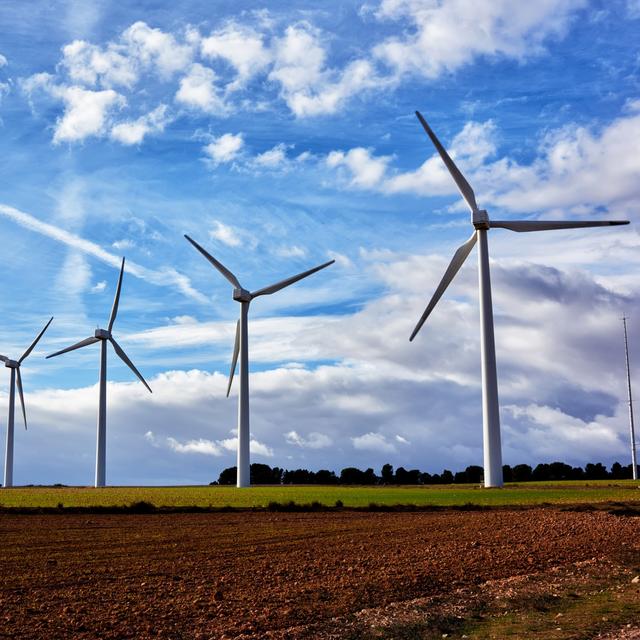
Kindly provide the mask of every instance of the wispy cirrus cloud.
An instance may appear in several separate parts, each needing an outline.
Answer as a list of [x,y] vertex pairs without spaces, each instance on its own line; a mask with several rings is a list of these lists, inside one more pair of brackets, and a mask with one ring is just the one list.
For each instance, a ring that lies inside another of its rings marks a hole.
[[[31,231],[47,237],[99,260],[111,266],[119,268],[122,258],[107,251],[94,242],[88,240],[54,225],[42,221],[32,215],[6,205],[0,204],[0,215]],[[193,287],[189,278],[172,267],[165,267],[159,270],[148,269],[131,261],[126,262],[126,271],[134,276],[159,286],[172,286],[177,288],[186,296],[199,302],[206,302],[207,298]]]

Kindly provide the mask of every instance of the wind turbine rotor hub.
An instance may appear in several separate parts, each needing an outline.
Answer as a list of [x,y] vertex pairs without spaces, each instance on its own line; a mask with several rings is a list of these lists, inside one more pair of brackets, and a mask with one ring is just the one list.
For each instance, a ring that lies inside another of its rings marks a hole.
[[233,299],[240,302],[250,302],[252,298],[251,293],[247,290],[240,288],[234,288],[233,293]]
[[18,369],[20,365],[20,363],[14,360],[7,359],[5,362],[5,365],[7,368]]
[[106,340],[110,338],[111,337],[111,333],[107,330],[101,329],[96,329],[94,334],[95,338],[101,339],[102,340]]
[[487,210],[477,210],[472,213],[472,222],[473,226],[477,229],[488,230],[490,227],[490,223]]

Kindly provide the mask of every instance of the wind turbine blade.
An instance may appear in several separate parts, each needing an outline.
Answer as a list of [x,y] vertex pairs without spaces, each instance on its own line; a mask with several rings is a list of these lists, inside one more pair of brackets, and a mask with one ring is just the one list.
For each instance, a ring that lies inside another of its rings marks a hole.
[[268,295],[276,292],[300,280],[329,266],[336,261],[332,260],[306,271],[274,284],[263,288],[251,293],[252,298],[262,295]]
[[595,221],[499,221],[491,220],[489,224],[491,228],[503,228],[518,232],[526,232],[550,230],[579,228],[622,225],[629,224],[629,220]]
[[96,336],[91,336],[71,346],[46,356],[47,359],[77,349],[100,341],[100,339],[95,337]]
[[210,254],[201,246],[187,235],[185,233],[184,237],[226,278],[235,288],[242,289],[242,287],[235,275],[230,271],[221,263]]
[[150,392],[153,392],[149,386],[141,374],[134,365],[123,350],[118,344],[112,336],[109,339],[113,346],[117,354],[134,373]]
[[434,308],[446,289],[453,279],[475,245],[477,237],[475,230],[473,235],[461,246],[457,250],[454,255],[438,286],[425,310],[413,331],[410,337],[410,341],[414,341],[413,340]]
[[448,169],[465,201],[466,201],[472,212],[478,211],[478,208],[473,190],[461,172],[457,167],[428,124],[419,111],[415,111],[416,114],[422,125]]
[[123,257],[115,296],[109,321],[108,327],[108,331],[111,332],[113,325],[115,321],[118,309],[120,295],[125,263],[125,258]]
[[0,355],[0,361],[2,361],[6,362],[9,358],[3,355]]
[[27,429],[27,423],[25,405],[24,400],[23,389],[20,370],[19,367],[16,369],[17,377],[17,385],[21,404],[24,422],[25,430]]
[[229,395],[235,371],[237,365],[237,361],[239,353],[240,345],[240,322],[238,319],[236,330],[235,340],[231,366],[230,370],[228,386],[226,396],[229,397]]
[[28,356],[32,351],[53,320],[52,316],[45,326],[22,356],[18,361],[20,365]]

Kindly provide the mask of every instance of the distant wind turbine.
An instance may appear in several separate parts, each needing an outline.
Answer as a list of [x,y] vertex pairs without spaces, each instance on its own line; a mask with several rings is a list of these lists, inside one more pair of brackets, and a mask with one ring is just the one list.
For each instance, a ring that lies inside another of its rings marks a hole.
[[121,359],[133,372],[151,393],[151,389],[137,369],[113,337],[112,330],[117,314],[125,263],[125,258],[123,258],[115,296],[107,329],[96,329],[94,335],[66,348],[47,356],[48,359],[59,355],[101,341],[101,352],[99,382],[99,406],[97,428],[97,443],[96,458],[95,487],[105,487],[106,441],[106,393],[107,371],[107,342],[111,342],[116,353]]
[[13,487],[14,430],[15,398],[16,380],[20,399],[25,429],[27,429],[27,423],[22,381],[20,367],[23,361],[28,357],[39,341],[53,320],[52,316],[45,326],[19,360],[12,360],[3,355],[0,355],[0,361],[4,362],[6,367],[11,369],[10,381],[9,406],[6,441],[5,463],[3,487]]
[[503,483],[501,441],[492,304],[487,236],[487,230],[495,228],[502,228],[518,232],[526,232],[628,224],[629,221],[502,221],[490,220],[487,211],[478,208],[473,190],[420,113],[416,111],[417,116],[445,164],[470,210],[474,231],[470,238],[456,251],[442,279],[410,337],[413,340],[477,242],[479,246],[478,258],[479,274],[481,343],[484,465],[484,487],[501,487]]
[[629,409],[629,419],[630,439],[631,449],[632,471],[632,476],[633,480],[638,480],[638,470],[636,452],[636,446],[634,422],[633,406],[631,382],[628,345],[626,317],[623,316],[625,351],[626,370],[627,378],[628,401]]
[[312,274],[333,264],[336,260],[331,260],[314,268],[253,292],[244,289],[235,275],[211,255],[195,241],[185,234],[185,238],[233,285],[233,299],[241,304],[240,317],[237,323],[234,348],[227,391],[228,398],[238,359],[240,355],[240,388],[238,408],[238,439],[237,462],[237,487],[245,487],[250,486],[250,449],[248,351],[248,313],[250,302],[255,298],[262,295],[270,295]]

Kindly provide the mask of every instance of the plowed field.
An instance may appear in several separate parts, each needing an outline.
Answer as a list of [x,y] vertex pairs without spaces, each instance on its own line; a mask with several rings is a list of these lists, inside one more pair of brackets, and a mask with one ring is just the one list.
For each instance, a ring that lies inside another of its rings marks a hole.
[[579,512],[548,509],[463,512],[403,513],[332,512],[328,513],[220,513],[128,515],[0,515],[0,638],[306,638],[341,637],[339,627],[360,611],[426,597],[446,598],[482,583],[562,569],[589,561],[640,561],[640,519],[601,512]]

